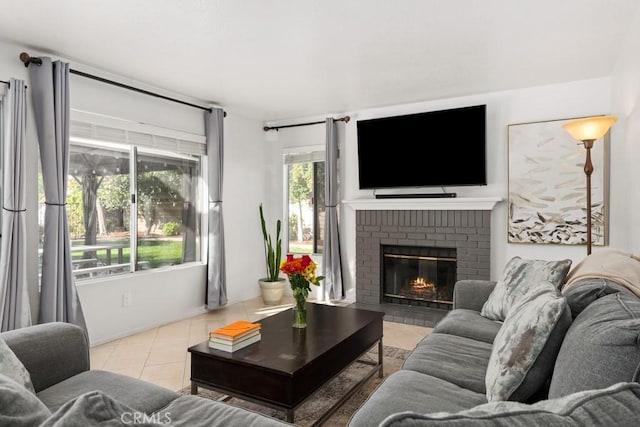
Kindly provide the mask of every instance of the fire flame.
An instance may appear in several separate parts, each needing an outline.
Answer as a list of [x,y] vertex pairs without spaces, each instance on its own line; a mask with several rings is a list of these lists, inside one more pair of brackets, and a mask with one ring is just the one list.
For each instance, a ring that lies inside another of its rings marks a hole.
[[423,277],[419,277],[412,281],[411,280],[411,285],[413,290],[416,291],[435,291],[435,283],[431,282],[427,282]]

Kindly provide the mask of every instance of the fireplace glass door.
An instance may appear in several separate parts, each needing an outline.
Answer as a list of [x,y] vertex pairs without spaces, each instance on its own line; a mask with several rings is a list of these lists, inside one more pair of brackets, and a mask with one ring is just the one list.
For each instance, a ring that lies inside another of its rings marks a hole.
[[453,289],[456,279],[456,249],[449,248],[411,247],[384,245],[382,249],[382,287],[383,301],[402,304],[425,305],[441,304],[450,305],[453,300]]

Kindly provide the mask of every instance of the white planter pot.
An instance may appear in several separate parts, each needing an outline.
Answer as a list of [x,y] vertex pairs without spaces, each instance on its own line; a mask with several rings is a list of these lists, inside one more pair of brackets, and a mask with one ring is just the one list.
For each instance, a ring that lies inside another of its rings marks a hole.
[[265,305],[277,305],[281,303],[283,295],[286,282],[285,278],[280,278],[274,282],[263,279],[259,279],[258,281],[262,294],[262,298]]

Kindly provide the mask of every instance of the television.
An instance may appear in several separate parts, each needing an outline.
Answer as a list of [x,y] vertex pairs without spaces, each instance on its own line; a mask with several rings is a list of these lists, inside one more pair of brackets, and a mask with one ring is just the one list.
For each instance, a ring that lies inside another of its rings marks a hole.
[[371,189],[417,187],[474,186],[486,185],[486,104],[466,107],[357,121],[357,132],[359,179],[359,189]]

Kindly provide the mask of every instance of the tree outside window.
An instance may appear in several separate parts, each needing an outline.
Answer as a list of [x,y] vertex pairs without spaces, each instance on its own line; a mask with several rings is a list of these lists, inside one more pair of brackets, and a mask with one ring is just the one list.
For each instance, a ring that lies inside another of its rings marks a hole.
[[[194,157],[153,154],[125,148],[121,150],[90,144],[72,144],[70,148],[70,161],[66,204],[72,248],[72,265],[76,279],[84,279],[184,263],[199,260],[199,230],[198,195],[199,159]],[[44,221],[44,196],[41,183],[39,187],[41,205],[39,218]],[[137,173],[132,174],[130,160],[134,156]],[[135,180],[136,192],[132,198],[131,180]],[[135,249],[136,257],[131,256]]]
[[322,253],[322,242],[324,230],[324,162],[318,161],[292,163],[288,165],[288,190],[289,210],[288,214],[289,252],[298,253]]

